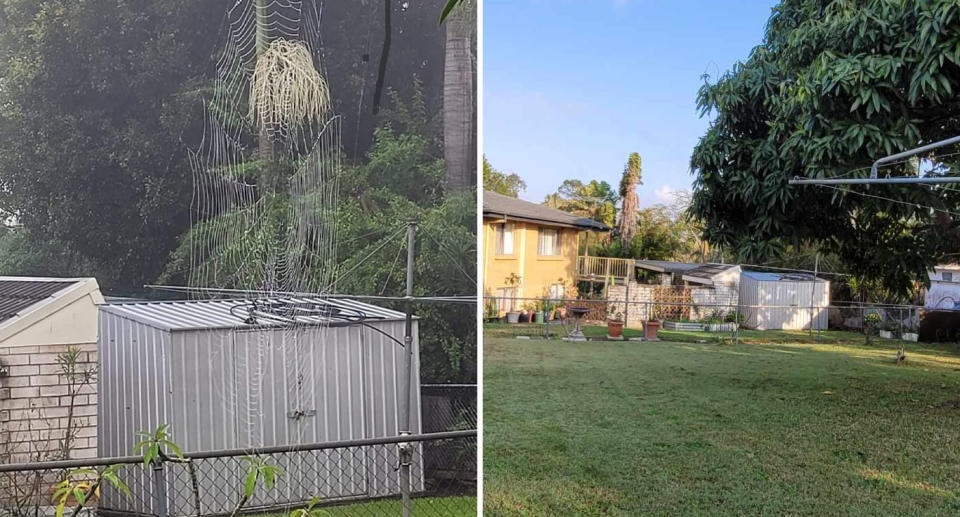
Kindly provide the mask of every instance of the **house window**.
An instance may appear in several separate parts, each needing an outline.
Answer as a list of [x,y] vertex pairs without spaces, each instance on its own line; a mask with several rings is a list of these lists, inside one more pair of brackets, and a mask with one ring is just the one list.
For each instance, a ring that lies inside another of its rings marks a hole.
[[495,225],[495,252],[499,255],[512,255],[514,252],[514,239],[513,224],[509,223],[501,223]]
[[946,282],[952,282],[952,272],[946,272],[942,273],[942,280]]
[[565,299],[565,285],[558,283],[551,285],[549,289],[550,297],[552,299]]
[[503,288],[497,288],[495,292],[497,299],[498,310],[500,313],[509,312],[514,312],[517,302],[515,299],[517,296],[517,287],[505,287]]
[[556,256],[561,254],[561,235],[560,230],[556,229],[541,228],[539,231],[539,249],[538,254],[542,256]]

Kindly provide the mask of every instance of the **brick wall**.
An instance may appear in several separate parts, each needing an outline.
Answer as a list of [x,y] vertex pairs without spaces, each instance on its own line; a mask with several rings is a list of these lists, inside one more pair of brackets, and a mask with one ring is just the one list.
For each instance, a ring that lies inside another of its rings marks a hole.
[[[70,388],[68,379],[61,372],[61,366],[57,361],[57,355],[67,351],[68,345],[37,346],[0,348],[0,365],[8,369],[8,375],[0,378],[0,464],[59,459],[61,444],[66,434],[70,404]],[[87,386],[77,389],[73,407],[74,438],[69,458],[89,458],[97,456],[96,413],[97,408],[96,377]],[[77,367],[81,370],[97,368],[96,344],[75,345],[81,352]]]

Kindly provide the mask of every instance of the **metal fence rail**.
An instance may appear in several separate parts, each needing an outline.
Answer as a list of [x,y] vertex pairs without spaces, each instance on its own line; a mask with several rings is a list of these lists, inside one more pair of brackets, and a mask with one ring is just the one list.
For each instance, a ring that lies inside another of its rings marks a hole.
[[[397,437],[251,449],[226,450],[184,454],[183,459],[163,458],[145,467],[142,456],[22,464],[0,465],[0,517],[36,517],[54,514],[59,500],[53,497],[64,480],[79,491],[70,490],[64,500],[67,516],[82,506],[79,514],[155,516],[159,517],[214,516],[255,513],[281,516],[297,508],[321,508],[333,515],[379,516],[401,514],[400,447],[412,447],[411,473],[412,515],[441,516],[476,515],[476,429]],[[426,461],[427,451],[445,451],[440,470]],[[122,486],[103,473],[110,473]]]

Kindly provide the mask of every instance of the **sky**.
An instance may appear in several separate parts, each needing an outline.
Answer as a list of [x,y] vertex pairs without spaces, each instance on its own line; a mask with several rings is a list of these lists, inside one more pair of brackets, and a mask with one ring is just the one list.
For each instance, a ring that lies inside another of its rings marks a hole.
[[516,173],[528,184],[520,198],[540,203],[566,179],[605,180],[616,190],[629,154],[636,151],[643,159],[643,185],[637,189],[641,207],[672,201],[671,190],[690,190],[693,180],[688,163],[693,148],[708,126],[708,117],[700,118],[695,99],[706,73],[712,80],[748,55],[762,41],[765,25],[775,1],[762,0],[485,0],[483,6],[483,153],[497,170]]

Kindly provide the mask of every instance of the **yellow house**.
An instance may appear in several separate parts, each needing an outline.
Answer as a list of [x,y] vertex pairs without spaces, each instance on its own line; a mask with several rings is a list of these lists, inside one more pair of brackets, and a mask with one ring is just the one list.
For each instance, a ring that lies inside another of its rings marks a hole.
[[[581,231],[609,231],[603,223],[538,204],[506,196],[490,191],[483,191],[483,286],[485,295],[509,298],[560,298],[576,296],[578,242]],[[522,308],[528,301],[500,301],[499,308],[500,313]]]

